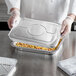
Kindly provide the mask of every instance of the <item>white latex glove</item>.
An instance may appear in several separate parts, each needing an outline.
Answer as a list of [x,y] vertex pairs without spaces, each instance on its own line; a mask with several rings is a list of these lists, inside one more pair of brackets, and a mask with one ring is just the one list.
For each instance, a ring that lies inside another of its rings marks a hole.
[[61,30],[60,32],[62,37],[65,36],[71,32],[71,26],[74,20],[74,18],[73,20],[70,16],[66,16],[68,17],[63,21],[62,25]]
[[11,12],[11,15],[8,21],[8,25],[10,29],[13,27],[17,26],[19,23],[21,18],[20,17],[20,12],[17,10],[15,10]]

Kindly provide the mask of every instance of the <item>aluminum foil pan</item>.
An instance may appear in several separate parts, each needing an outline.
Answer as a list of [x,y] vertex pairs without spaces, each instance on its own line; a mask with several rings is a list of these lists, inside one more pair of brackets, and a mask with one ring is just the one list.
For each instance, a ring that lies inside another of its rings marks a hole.
[[54,23],[45,21],[36,20],[27,18],[23,18],[23,20],[22,18],[20,22],[16,27],[12,28],[12,29],[9,33],[9,38],[13,41],[13,45],[16,47],[14,44],[17,42],[25,43],[26,44],[37,46],[48,48],[52,48],[56,47],[56,46],[60,39],[60,28],[61,28],[59,24]]
[[[54,47],[50,48],[52,47],[49,48],[39,46],[36,46],[32,45],[35,47],[30,47],[29,43],[28,45],[27,43],[28,47],[23,46],[21,45],[17,46],[17,43],[20,43],[18,42],[12,42],[11,45],[20,51],[29,52],[37,53],[44,54],[54,54],[60,47],[63,41],[62,37],[58,42],[56,46],[57,47]],[[39,50],[39,47],[41,47],[40,48]],[[24,43],[23,42],[23,44],[24,44]],[[37,48],[37,47],[38,47],[38,48]]]

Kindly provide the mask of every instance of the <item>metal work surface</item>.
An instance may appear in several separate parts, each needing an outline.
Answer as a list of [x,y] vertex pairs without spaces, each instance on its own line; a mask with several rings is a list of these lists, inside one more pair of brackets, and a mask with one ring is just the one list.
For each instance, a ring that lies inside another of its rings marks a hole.
[[18,51],[18,50],[14,48],[9,44],[11,44],[11,40],[9,39],[8,34],[9,31],[0,31],[0,57],[4,57],[15,58],[18,60],[17,67],[16,71],[13,76],[68,76],[68,75],[58,68],[57,65],[58,61],[69,58],[76,55],[76,32],[70,32],[72,33],[68,36],[66,38],[64,41],[64,42],[61,46],[57,51],[55,54],[51,55],[47,55],[34,53]]

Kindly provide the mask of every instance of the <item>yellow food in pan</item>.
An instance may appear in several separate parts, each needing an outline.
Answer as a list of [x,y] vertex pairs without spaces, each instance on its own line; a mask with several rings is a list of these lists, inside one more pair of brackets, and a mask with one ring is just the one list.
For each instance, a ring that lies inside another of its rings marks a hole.
[[52,51],[57,49],[62,40],[63,39],[60,39],[56,47],[54,48],[49,48],[43,47],[32,45],[27,44],[18,42],[16,44],[17,47],[23,47],[35,49],[44,50],[48,51]]

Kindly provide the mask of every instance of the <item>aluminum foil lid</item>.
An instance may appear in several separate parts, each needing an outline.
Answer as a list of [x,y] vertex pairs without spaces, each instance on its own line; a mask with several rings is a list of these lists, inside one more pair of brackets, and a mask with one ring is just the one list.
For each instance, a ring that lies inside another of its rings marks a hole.
[[60,25],[59,25],[55,23],[43,21],[26,18],[23,18],[23,20],[22,18],[19,24],[20,25],[15,26],[17,27],[12,28],[12,29],[9,34],[9,37],[12,41],[19,42],[27,43],[35,45],[40,45],[44,46],[45,43],[45,46],[53,45],[53,44],[57,42],[57,41],[60,37]]

